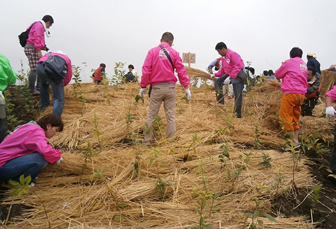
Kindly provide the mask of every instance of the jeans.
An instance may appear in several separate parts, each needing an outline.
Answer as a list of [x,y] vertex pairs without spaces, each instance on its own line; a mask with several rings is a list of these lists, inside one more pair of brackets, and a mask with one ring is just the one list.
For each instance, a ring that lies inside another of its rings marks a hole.
[[35,153],[25,155],[20,157],[18,157],[6,162],[1,168],[0,166],[0,176],[1,180],[8,180],[10,179],[15,181],[19,181],[19,179],[22,174],[26,177],[30,175],[31,177],[31,181],[33,181],[40,172],[46,167],[48,163],[40,153],[36,152],[33,152]]
[[46,74],[43,68],[41,63],[40,62],[37,66],[37,74],[39,79],[40,85],[41,110],[45,110],[50,104],[49,93],[49,85],[51,86],[53,93],[53,109],[52,113],[60,117],[61,118],[64,106],[64,85],[63,81],[57,82],[52,81]]
[[242,97],[244,87],[244,83],[242,82],[236,82],[238,83],[234,83],[233,85],[235,104],[235,112],[237,116],[237,118],[241,118],[242,114],[241,109],[242,111],[242,107],[243,95]]
[[304,103],[301,107],[301,115],[304,116],[312,116],[312,112],[316,105],[317,105],[318,101],[318,98],[320,97],[312,97],[314,98],[310,98],[304,101]]
[[224,75],[220,77],[215,80],[215,85],[216,99],[218,103],[224,104],[224,97],[223,93],[222,86],[227,77],[229,77],[229,75]]
[[332,153],[331,159],[329,167],[332,172],[336,174],[336,125],[335,123],[334,130],[334,149]]

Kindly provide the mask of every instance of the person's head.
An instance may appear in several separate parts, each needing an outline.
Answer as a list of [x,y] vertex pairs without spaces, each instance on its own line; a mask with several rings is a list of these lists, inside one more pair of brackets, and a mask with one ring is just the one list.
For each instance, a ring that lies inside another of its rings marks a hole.
[[264,70],[263,73],[264,76],[268,76],[268,71],[266,70]]
[[46,24],[46,28],[50,28],[54,22],[54,21],[53,17],[49,15],[45,15],[42,19],[45,23]]
[[227,51],[227,47],[225,43],[224,42],[219,42],[215,47],[215,49],[218,53],[219,55],[224,56],[226,55]]
[[269,70],[268,73],[269,76],[274,75],[274,74],[273,70]]
[[106,68],[106,66],[103,62],[102,64],[101,62],[100,67]]
[[52,138],[57,132],[61,132],[63,129],[64,125],[60,117],[54,114],[50,113],[50,114],[45,115],[39,119],[36,123],[45,131],[45,134],[47,138]]
[[131,72],[134,68],[135,67],[131,64],[129,65],[128,66],[128,67]]
[[314,53],[309,53],[308,52],[307,57],[308,60],[312,58],[316,58],[316,54]]
[[163,33],[161,40],[161,42],[163,42],[167,43],[171,46],[173,46],[174,37],[172,33],[168,32],[164,32],[166,33]]
[[315,76],[316,72],[315,68],[311,67],[308,68],[307,77],[308,81],[309,81]]
[[302,58],[303,51],[299,48],[298,47],[294,47],[290,52],[290,58],[293,58],[298,57]]

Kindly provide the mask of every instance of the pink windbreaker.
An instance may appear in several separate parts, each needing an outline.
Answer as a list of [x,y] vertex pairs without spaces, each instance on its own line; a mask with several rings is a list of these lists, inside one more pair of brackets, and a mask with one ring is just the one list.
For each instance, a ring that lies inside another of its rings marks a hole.
[[222,66],[220,70],[214,74],[216,78],[217,77],[220,77],[224,75],[224,74],[228,74],[230,77],[231,78],[236,78],[238,74],[244,67],[244,63],[242,59],[239,54],[229,49],[227,49],[227,53],[226,53],[225,57],[222,57]]
[[[66,55],[54,52],[51,52],[51,56],[57,55],[58,56],[62,57],[66,62],[68,70],[64,80],[63,79],[64,85],[64,86],[68,85],[72,78],[72,68],[71,61],[67,55],[66,57]],[[48,57],[49,53],[47,53],[42,57],[41,57],[37,63],[44,62]]]
[[48,145],[44,130],[40,126],[36,124],[26,124],[17,129],[13,133],[6,137],[0,145],[0,167],[4,165],[8,161],[18,157],[37,152],[41,154],[48,163],[54,163],[58,161],[61,157],[61,151],[53,149],[52,146]]
[[282,92],[287,94],[288,93],[292,93],[305,95],[307,91],[308,86],[307,77],[307,67],[305,62],[299,57],[294,57],[296,58],[291,58],[287,60],[282,64],[280,68],[275,71],[275,77],[278,79],[282,79],[281,88]]
[[[41,50],[43,49],[45,45],[44,28],[41,22],[37,21],[32,27],[29,33],[28,40],[27,38],[27,43],[30,44],[34,45],[34,46],[37,50]],[[29,28],[31,26],[30,24]]]
[[336,86],[333,86],[333,88],[325,94],[326,96],[331,97],[333,101],[336,101]]
[[171,48],[167,43],[163,42],[158,46],[149,50],[143,65],[142,70],[142,75],[140,85],[143,89],[148,85],[154,86],[159,83],[165,82],[174,84],[178,82],[171,64],[169,60],[165,54],[160,47],[161,46],[166,49],[169,54],[175,69],[178,75],[179,80],[182,86],[187,87],[190,81],[188,77],[184,66],[178,52]]

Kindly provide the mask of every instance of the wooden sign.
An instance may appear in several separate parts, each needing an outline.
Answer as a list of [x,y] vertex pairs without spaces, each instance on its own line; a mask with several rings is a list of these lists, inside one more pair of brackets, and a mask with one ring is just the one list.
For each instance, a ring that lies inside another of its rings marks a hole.
[[196,54],[194,53],[190,53],[190,52],[188,53],[182,53],[182,59],[183,63],[188,63],[188,64],[190,68],[190,63],[195,63],[196,61]]

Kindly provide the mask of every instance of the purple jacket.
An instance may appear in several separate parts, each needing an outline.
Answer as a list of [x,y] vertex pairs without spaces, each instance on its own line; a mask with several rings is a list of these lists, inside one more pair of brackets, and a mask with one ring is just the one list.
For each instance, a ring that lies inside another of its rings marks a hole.
[[307,67],[304,61],[299,57],[294,57],[296,58],[291,58],[287,60],[282,64],[280,68],[275,71],[275,77],[278,79],[282,79],[281,88],[282,92],[286,94],[289,93],[300,94],[305,95],[307,91],[308,86],[307,77]]

